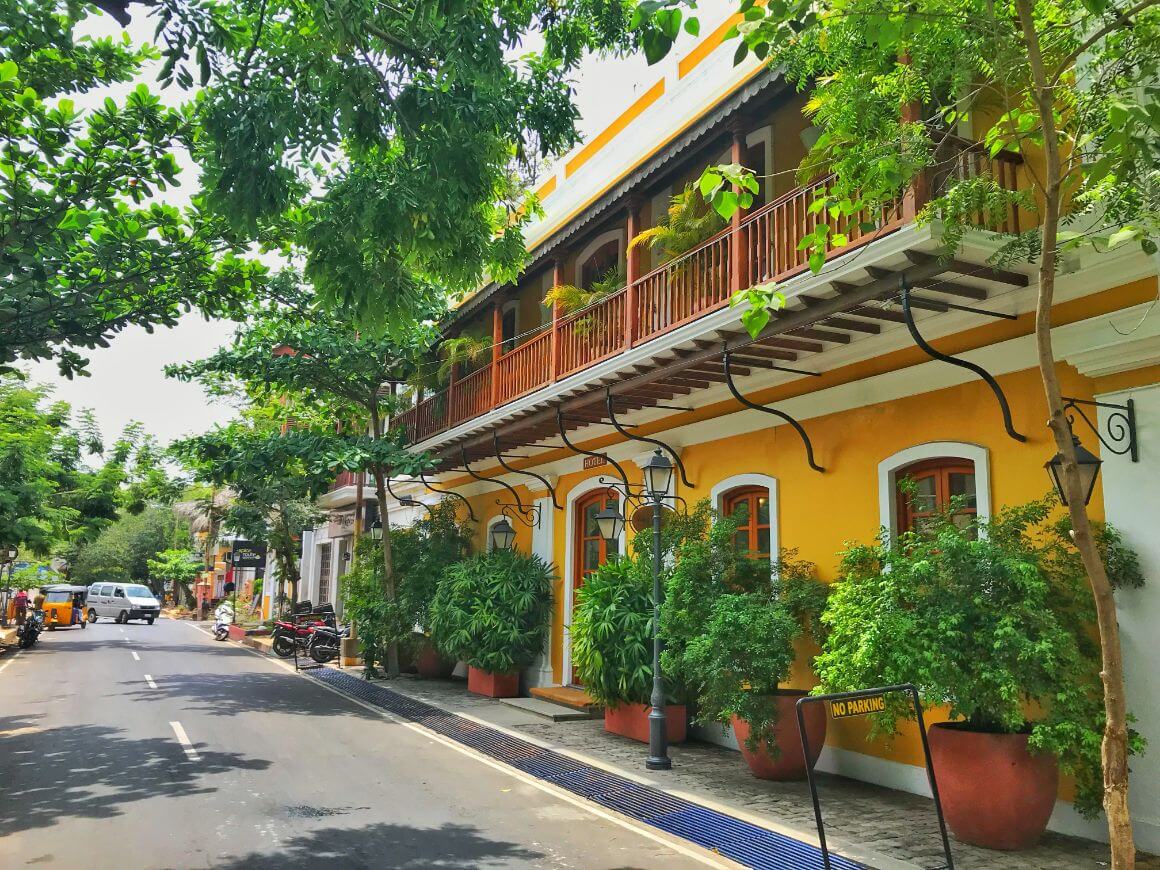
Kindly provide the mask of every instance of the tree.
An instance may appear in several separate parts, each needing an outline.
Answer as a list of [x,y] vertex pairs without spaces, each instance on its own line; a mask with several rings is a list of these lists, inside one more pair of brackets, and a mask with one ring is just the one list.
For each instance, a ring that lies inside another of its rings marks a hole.
[[150,561],[155,560],[160,552],[176,548],[188,541],[171,508],[167,506],[152,506],[136,515],[125,514],[106,528],[91,542],[79,549],[70,565],[69,576],[71,582],[83,585],[90,585],[95,582],[136,582],[148,584],[150,579]]
[[[383,595],[392,606],[397,596],[385,482],[394,475],[414,475],[430,467],[429,456],[408,452],[403,433],[386,425],[398,406],[394,388],[411,380],[424,354],[437,337],[430,322],[399,323],[390,335],[356,332],[350,324],[327,314],[308,291],[298,290],[295,305],[274,302],[255,307],[249,321],[237,331],[234,343],[202,361],[166,369],[171,376],[220,386],[225,381],[240,382],[252,398],[274,404],[283,401],[299,402],[304,409],[325,409],[334,426],[327,432],[302,420],[270,442],[271,449],[283,450],[311,472],[332,474],[338,469],[373,473],[383,529]],[[391,643],[387,663],[390,676],[399,674],[397,643]],[[228,461],[242,463],[246,454],[240,451]],[[280,281],[290,281],[292,276],[282,275]]]
[[265,268],[241,257],[244,240],[229,234],[223,221],[202,209],[198,200],[184,210],[154,198],[176,184],[180,172],[175,153],[195,144],[196,115],[190,106],[167,106],[143,85],[136,86],[121,103],[111,97],[84,111],[73,100],[108,86],[132,81],[157,52],[125,40],[77,38],[73,28],[90,11],[85,4],[52,0],[3,0],[0,34],[0,268],[0,371],[16,360],[55,358],[66,376],[84,371],[86,361],[75,349],[107,346],[110,337],[128,326],[171,326],[192,306],[216,316],[233,314],[263,279]]
[[163,81],[204,85],[195,109],[199,130],[193,154],[201,169],[207,204],[241,233],[296,245],[305,253],[306,273],[324,298],[358,314],[363,325],[390,325],[393,313],[424,305],[438,286],[473,289],[484,276],[511,277],[526,255],[520,228],[536,209],[524,199],[524,181],[536,173],[540,158],[567,151],[577,141],[571,79],[586,51],[626,47],[629,0],[501,0],[448,3],[438,0],[386,3],[375,0],[248,0],[244,2],[173,0],[157,4],[102,0],[101,6],[123,21],[152,7],[164,56]]
[[167,549],[159,552],[147,561],[148,574],[151,588],[160,595],[163,591],[166,584],[172,584],[175,602],[194,600],[191,585],[201,571],[201,566],[196,554],[191,549]]
[[291,602],[297,601],[300,576],[298,557],[301,531],[316,524],[323,517],[312,500],[326,490],[334,475],[320,458],[330,446],[330,440],[298,430],[285,433],[260,416],[250,413],[244,419],[174,443],[170,450],[200,478],[219,486],[229,486],[233,496],[218,520],[221,526],[250,540],[265,542],[278,562],[281,578],[291,586]]
[[[1008,241],[996,259],[1028,258],[1039,261],[1036,341],[1051,430],[1061,455],[1073,538],[1083,562],[1096,605],[1106,719],[1102,745],[1104,795],[1114,868],[1133,867],[1135,853],[1128,804],[1128,731],[1121,651],[1112,586],[1098,550],[1082,494],[1070,427],[1064,413],[1051,338],[1051,313],[1061,252],[1086,244],[1103,250],[1135,242],[1151,255],[1160,226],[1160,0],[919,0],[900,6],[875,0],[782,0],[765,4],[741,0],[742,21],[731,29],[739,61],[751,51],[812,95],[806,109],[822,132],[800,170],[806,177],[823,168],[834,174],[813,209],[840,218],[887,204],[921,174],[939,165],[938,142],[961,121],[968,121],[992,156],[1005,149],[1025,154],[1032,193],[1007,191],[989,173],[970,179],[950,178],[919,217],[943,222],[945,245],[952,251],[980,212],[993,229],[1012,207],[1037,211],[1037,225]],[[639,4],[634,22],[652,59],[666,54],[684,17],[684,0],[648,0]],[[724,215],[731,215],[753,189],[754,179],[742,166],[713,167],[702,176],[701,188]],[[747,293],[749,331],[760,334],[773,308],[784,302],[777,287],[767,285]],[[815,273],[828,253],[846,242],[823,220],[807,240]]]

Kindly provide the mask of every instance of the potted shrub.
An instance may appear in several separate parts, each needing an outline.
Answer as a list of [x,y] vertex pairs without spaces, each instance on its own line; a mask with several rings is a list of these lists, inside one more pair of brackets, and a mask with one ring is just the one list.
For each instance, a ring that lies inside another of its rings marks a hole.
[[[792,780],[805,775],[805,764],[793,706],[804,693],[783,688],[796,655],[795,644],[807,631],[816,631],[827,588],[814,579],[814,565],[797,559],[793,551],[782,552],[775,573],[766,557],[751,557],[737,546],[735,521],[725,516],[715,519],[707,502],[701,502],[689,516],[673,522],[666,531],[672,553],[662,619],[666,641],[663,669],[682,674],[689,697],[696,701],[695,722],[719,722],[733,726],[745,760],[756,777]],[[811,745],[819,753],[825,737],[825,716],[809,712]]]
[[[577,595],[577,604],[570,627],[573,661],[577,676],[591,698],[605,708],[604,727],[607,732],[648,743],[650,702],[653,682],[652,657],[652,588],[651,569],[638,558],[622,558],[607,562],[586,578]],[[666,704],[666,731],[669,743],[682,742],[686,737],[687,714],[684,704]],[[667,680],[672,685],[673,673],[665,673]]]
[[469,554],[472,531],[471,524],[459,522],[456,503],[450,499],[444,499],[409,527],[392,531],[392,544],[400,604],[413,625],[410,645],[416,672],[421,677],[430,679],[450,677],[455,664],[442,655],[430,636],[430,607],[444,571],[451,565],[464,559]]
[[[1065,525],[1047,523],[1051,505],[1047,500],[1005,510],[988,523],[948,512],[892,541],[885,531],[874,545],[853,545],[842,554],[841,575],[822,619],[830,630],[816,665],[824,690],[838,691],[909,682],[919,686],[926,706],[945,706],[950,721],[930,727],[930,746],[946,820],[957,839],[990,848],[1012,850],[1034,846],[1045,829],[1056,800],[1060,769],[1077,777],[1076,809],[1089,815],[1099,811],[1101,784],[1099,750],[1103,716],[1091,597]],[[1107,557],[1123,582],[1141,583],[1135,562],[1106,528],[1101,535]],[[872,717],[872,736],[894,733],[899,719],[909,714],[904,698],[890,699],[886,712]]]
[[383,587],[383,554],[378,542],[365,535],[357,542],[351,569],[340,579],[344,617],[351,622],[364,664],[364,677],[371,679],[378,675],[378,665],[386,663],[388,649],[392,643],[398,643],[410,634],[412,624],[398,599],[392,602],[387,601]]
[[444,571],[430,608],[430,628],[439,648],[451,659],[465,661],[468,666],[468,691],[493,697],[513,697],[519,695],[519,670],[531,663],[543,648],[552,601],[553,568],[541,558],[511,550],[496,550],[455,563]]

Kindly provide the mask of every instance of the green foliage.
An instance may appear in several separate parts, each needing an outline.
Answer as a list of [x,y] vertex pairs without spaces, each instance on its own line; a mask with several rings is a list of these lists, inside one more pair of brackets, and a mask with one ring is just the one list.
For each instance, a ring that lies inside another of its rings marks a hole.
[[121,100],[108,97],[83,109],[75,99],[132,80],[157,53],[124,40],[77,38],[73,29],[90,12],[87,6],[62,0],[4,0],[0,38],[0,202],[0,370],[18,359],[56,359],[64,375],[83,372],[86,362],[75,349],[107,346],[109,338],[128,326],[171,326],[193,305],[212,315],[229,315],[260,286],[266,270],[260,264],[242,259],[244,244],[226,234],[222,222],[194,205],[181,209],[157,199],[178,182],[177,152],[195,143],[194,116],[189,106],[167,106],[144,85],[137,85]]
[[624,287],[626,282],[626,273],[620,265],[609,268],[602,276],[591,282],[587,289],[568,284],[554,286],[546,293],[542,300],[544,306],[558,306],[561,314],[569,314],[583,310],[596,304]]
[[148,584],[158,592],[159,586],[151,575],[149,562],[181,542],[182,532],[170,507],[151,507],[136,515],[124,515],[106,528],[90,543],[80,548],[71,562],[69,572],[70,581],[82,585],[89,585],[95,582],[136,582]]
[[368,680],[378,674],[378,666],[387,664],[389,648],[411,635],[414,623],[405,612],[399,600],[389,601],[383,592],[383,551],[370,537],[362,537],[357,544],[351,569],[341,578],[341,592],[345,616],[353,626],[365,667],[364,675]]
[[[830,632],[815,666],[825,691],[842,691],[907,682],[918,684],[927,706],[946,705],[953,719],[963,719],[975,730],[1011,733],[1030,729],[1032,746],[1056,754],[1063,770],[1077,777],[1077,809],[1092,815],[1101,800],[1100,745],[1104,721],[1097,648],[1090,632],[1095,613],[1082,564],[1059,522],[1050,522],[1051,502],[1047,499],[1005,510],[990,521],[973,521],[963,527],[944,514],[920,531],[904,533],[892,541],[885,532],[874,545],[851,544],[843,555],[840,581],[835,586],[823,619]],[[891,733],[898,718],[909,715],[905,703],[889,700],[887,713],[872,718],[874,734]],[[1105,541],[1118,550],[1117,563],[1132,566],[1114,533],[1104,533]],[[1139,574],[1129,568],[1122,572],[1122,580]],[[1139,752],[1143,741],[1133,738],[1132,749]]]
[[[638,559],[624,557],[608,561],[587,577],[579,590],[570,628],[572,657],[577,676],[589,695],[601,706],[614,707],[623,704],[647,704],[650,699],[653,679],[652,662],[652,617],[653,613],[651,568]],[[665,673],[671,685],[675,675]]]
[[[646,229],[629,241],[629,249],[646,245],[651,251],[659,251],[661,264],[675,259],[717,234],[727,226],[727,220],[718,214],[700,194],[695,185],[690,182],[682,191],[671,198],[667,213],[656,226]],[[752,203],[753,194],[747,190],[743,195],[747,197],[743,209]],[[748,178],[756,188],[757,182],[748,174]]]
[[426,632],[430,630],[430,607],[441,578],[448,567],[468,557],[474,532],[470,523],[459,521],[457,515],[458,503],[448,497],[432,508],[430,512],[408,527],[392,531],[392,557],[399,584],[398,591],[400,605],[410,623]]
[[175,601],[188,601],[193,599],[191,585],[203,568],[197,555],[188,549],[166,549],[157,553],[146,561],[150,587],[159,592],[164,589],[165,583],[171,583],[174,591]]
[[532,174],[539,159],[566,151],[577,141],[571,80],[587,52],[626,46],[628,0],[506,0],[462,3],[422,0],[400,4],[363,0],[271,0],[260,4],[170,3],[158,13],[167,80],[208,85],[197,100],[198,139],[193,153],[203,172],[207,203],[243,233],[281,237],[304,251],[307,275],[327,300],[355,312],[363,328],[388,325],[443,294],[439,288],[473,289],[488,272],[502,282],[515,275],[525,255],[521,226],[536,210],[523,197],[521,176]]
[[490,673],[508,673],[530,664],[543,648],[552,601],[553,567],[538,556],[526,555],[514,550],[498,550],[484,554],[478,554],[451,566],[445,571],[430,609],[431,630],[436,644],[449,658],[465,660],[471,666]]

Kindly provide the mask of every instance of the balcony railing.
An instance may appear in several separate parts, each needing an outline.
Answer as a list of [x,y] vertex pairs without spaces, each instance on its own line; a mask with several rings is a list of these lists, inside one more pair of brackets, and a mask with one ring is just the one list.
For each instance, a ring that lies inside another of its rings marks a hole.
[[[555,319],[549,328],[397,416],[391,425],[405,427],[414,444],[619,354],[637,344],[655,338],[727,305],[734,291],[762,283],[783,281],[807,270],[808,251],[797,249],[801,240],[824,221],[848,239],[838,251],[844,253],[890,233],[914,219],[927,184],[939,188],[949,179],[965,179],[988,173],[1009,191],[1022,188],[1018,156],[1003,153],[993,159],[978,144],[948,138],[943,145],[954,150],[950,158],[940,162],[941,171],[925,178],[903,197],[875,212],[865,211],[835,220],[827,213],[811,213],[809,207],[828,178],[799,187],[745,216],[739,222],[677,258],[635,279],[632,283],[587,308]],[[1013,208],[998,229],[1005,232],[1019,232],[1020,210]]]
[[358,472],[343,471],[338,473],[329,489],[330,492],[349,486],[356,486],[358,482]]

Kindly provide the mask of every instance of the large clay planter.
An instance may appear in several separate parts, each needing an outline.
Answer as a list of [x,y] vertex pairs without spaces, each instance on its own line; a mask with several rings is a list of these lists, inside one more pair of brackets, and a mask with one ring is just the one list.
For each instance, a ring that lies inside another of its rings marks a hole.
[[415,657],[415,665],[418,676],[427,679],[445,679],[450,677],[455,663],[446,661],[428,640],[419,650]]
[[495,698],[519,697],[519,672],[514,672],[503,674],[497,674],[484,671],[468,666],[467,687],[469,692]]
[[[760,743],[755,751],[748,748],[746,742],[750,734],[750,724],[733,716],[732,726],[742,754],[755,778],[775,780],[798,780],[806,777],[806,766],[796,712],[796,701],[806,693],[786,690],[776,693],[778,717],[774,730],[774,739],[780,752],[774,755],[765,740]],[[824,704],[806,704],[804,711],[805,726],[810,748],[810,767],[816,763],[825,742],[827,719]]]
[[974,732],[953,724],[941,723],[929,729],[929,744],[944,816],[951,831],[959,841],[999,850],[1020,850],[1035,846],[1045,830],[1056,801],[1059,775],[1055,759],[1047,754],[1032,754],[1028,748],[1028,735]]
[[[615,707],[606,708],[604,715],[604,731],[644,743],[649,743],[649,723],[648,716],[651,709],[650,705],[634,704],[622,704]],[[687,731],[687,715],[685,705],[665,705],[666,734],[668,743],[680,743],[686,741]]]

